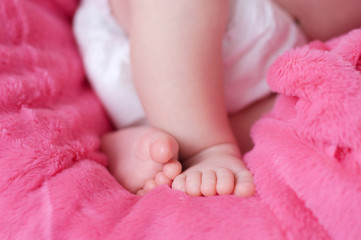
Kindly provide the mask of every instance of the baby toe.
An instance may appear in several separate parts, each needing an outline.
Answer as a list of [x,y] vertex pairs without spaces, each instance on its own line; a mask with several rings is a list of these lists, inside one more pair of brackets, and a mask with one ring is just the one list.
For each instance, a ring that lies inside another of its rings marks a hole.
[[145,190],[145,192],[148,192],[156,187],[157,185],[155,181],[156,180],[151,179],[151,180],[146,181],[145,186],[144,184],[143,190]]
[[219,195],[223,195],[230,194],[233,192],[234,188],[234,174],[229,170],[225,168],[219,168],[216,173],[217,179],[216,190]]
[[171,183],[171,179],[170,179],[162,172],[160,172],[156,175],[155,180],[156,184],[159,185],[170,185]]
[[142,196],[146,194],[146,191],[143,189],[142,189],[138,191],[137,192],[136,194],[140,196]]
[[249,171],[245,170],[246,171],[242,171],[234,176],[236,176],[236,181],[234,190],[233,194],[239,196],[243,197],[247,197],[251,196],[255,194],[255,186],[253,182],[253,177]]
[[163,170],[164,174],[170,179],[174,179],[180,174],[182,170],[182,166],[180,162],[176,160],[170,160],[169,162],[164,165]]
[[187,179],[186,175],[182,174],[180,175],[179,175],[173,180],[172,185],[172,189],[177,190],[184,192],[186,191],[186,177]]
[[186,191],[189,195],[194,196],[200,196],[201,194],[201,189],[200,191],[201,186],[202,176],[201,172],[197,171],[194,171],[187,174],[186,185]]
[[216,174],[214,171],[208,170],[202,174],[201,192],[203,196],[212,196],[217,194],[216,188],[217,180]]
[[150,154],[153,161],[160,163],[165,163],[171,160],[172,159],[177,159],[178,153],[178,144],[174,138],[167,134],[160,132],[155,134],[154,139],[151,145],[150,150]]

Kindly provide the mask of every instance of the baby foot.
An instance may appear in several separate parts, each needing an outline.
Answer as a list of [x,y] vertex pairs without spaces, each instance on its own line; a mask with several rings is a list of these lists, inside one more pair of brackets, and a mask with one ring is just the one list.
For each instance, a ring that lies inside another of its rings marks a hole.
[[222,144],[220,145],[216,145],[202,151],[184,162],[184,166],[186,170],[175,178],[172,184],[172,188],[186,193],[193,196],[206,196],[232,194],[244,197],[254,195],[255,189],[253,182],[253,178],[251,174],[240,159],[240,154],[236,146],[232,144]]
[[177,159],[178,151],[178,145],[175,139],[169,135],[159,130],[149,127],[134,127],[132,128],[122,129],[118,131],[110,133],[104,136],[102,140],[102,151],[108,156],[109,162],[109,169],[122,186],[131,192],[136,193],[140,195],[144,194],[159,185],[170,185],[175,177],[180,174],[182,166]]

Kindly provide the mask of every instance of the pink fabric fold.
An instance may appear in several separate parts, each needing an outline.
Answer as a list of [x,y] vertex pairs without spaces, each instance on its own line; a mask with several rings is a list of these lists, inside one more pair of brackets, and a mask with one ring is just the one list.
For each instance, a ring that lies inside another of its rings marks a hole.
[[86,83],[81,61],[71,32],[71,19],[77,5],[77,0],[9,0],[0,2],[0,234],[0,239],[260,239],[358,239],[361,235],[361,222],[359,215],[361,211],[360,150],[360,112],[358,107],[361,96],[360,56],[361,52],[361,30],[355,30],[347,35],[327,43],[315,42],[308,46],[291,51],[280,58],[270,70],[269,83],[280,95],[274,109],[254,126],[252,133],[256,147],[244,157],[255,177],[258,195],[245,199],[233,196],[218,196],[206,198],[194,198],[165,187],[159,187],[142,197],[135,196],[122,188],[109,173],[106,168],[106,157],[99,151],[100,135],[112,128],[99,102]]

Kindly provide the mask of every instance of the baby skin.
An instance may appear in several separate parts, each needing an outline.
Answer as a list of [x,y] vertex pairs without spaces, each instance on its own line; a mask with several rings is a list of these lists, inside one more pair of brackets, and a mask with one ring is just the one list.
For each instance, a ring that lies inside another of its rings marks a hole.
[[[232,194],[245,197],[253,195],[255,190],[252,175],[241,160],[241,153],[228,116],[225,107],[223,91],[222,42],[228,16],[228,1],[210,0],[185,0],[179,1],[159,0],[155,3],[148,0],[110,0],[113,14],[119,23],[128,34],[131,46],[131,57],[133,81],[151,127],[139,126],[121,130],[104,136],[102,146],[104,152],[109,156],[109,169],[122,185],[133,193],[144,194],[159,185],[165,184],[193,196],[206,196]],[[181,172],[182,165],[185,171]]]
[[[174,189],[182,191],[193,196],[208,196],[224,194],[232,194],[243,197],[252,195],[254,192],[254,188],[251,175],[240,160],[239,151],[232,145],[225,145],[209,147],[183,162],[185,170],[181,175],[182,165],[177,159],[179,147],[177,141],[170,135],[158,129],[152,127],[140,126],[120,130],[106,134],[102,140],[102,149],[107,155],[109,159],[109,169],[119,182],[128,190],[139,195],[143,195],[159,185],[169,185]],[[249,132],[251,125],[273,106],[275,98],[273,95],[254,104],[248,108],[230,117],[230,121],[232,130],[236,135],[238,144],[243,146],[242,150],[249,150],[251,146],[251,141],[249,138]],[[228,160],[227,162],[220,162],[219,159]],[[243,124],[238,124],[241,120]]]
[[181,173],[182,167],[178,159],[178,145],[175,139],[159,130],[149,127],[133,127],[110,133],[104,136],[102,140],[102,149],[107,155],[109,159],[109,168],[112,173],[123,186],[130,191],[137,194],[142,195],[158,185],[170,185],[176,176]]
[[248,196],[253,194],[254,189],[251,175],[240,160],[240,155],[237,147],[232,144],[222,144],[210,147],[202,151],[182,162],[185,170],[181,175],[182,166],[178,159],[178,145],[176,139],[160,130],[150,127],[133,127],[110,133],[104,136],[102,140],[102,149],[107,155],[109,159],[109,169],[119,182],[128,190],[139,195],[143,195],[154,188],[159,185],[169,185],[174,189],[182,191],[193,196],[210,196],[220,194],[234,194],[240,196]]
[[[267,98],[232,116],[226,114],[223,92],[222,45],[222,39],[226,26],[229,4],[229,0],[184,0],[180,1],[158,0],[109,0],[113,15],[129,36],[131,47],[131,57],[133,81],[151,127],[140,126],[124,129],[105,135],[102,142],[103,151],[109,156],[109,169],[121,184],[131,192],[142,195],[159,185],[165,184],[193,196],[207,196],[229,194],[246,197],[255,194],[252,176],[241,160],[239,146],[244,150],[250,148],[249,129],[253,122],[273,106],[274,97]],[[274,0],[297,20],[301,28],[310,39],[327,39],[348,31],[361,25],[360,5],[357,0],[342,1],[338,0]]]

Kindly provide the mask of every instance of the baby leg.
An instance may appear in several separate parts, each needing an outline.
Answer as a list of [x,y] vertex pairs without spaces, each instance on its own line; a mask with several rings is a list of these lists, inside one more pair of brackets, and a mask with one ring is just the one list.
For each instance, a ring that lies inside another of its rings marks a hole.
[[253,143],[250,135],[250,131],[253,124],[258,120],[265,114],[271,110],[275,102],[276,98],[276,94],[272,94],[254,103],[248,107],[235,114],[231,115],[229,119],[232,130],[239,146],[242,152],[244,153],[248,151],[253,147]]
[[[123,26],[125,22],[132,23],[128,26],[131,43],[132,69],[133,79],[139,96],[147,113],[147,118],[152,125],[158,127],[175,136],[180,146],[180,152],[183,164],[187,169],[173,181],[173,187],[195,196],[202,195],[229,194],[233,193],[240,196],[248,196],[253,194],[254,188],[251,175],[241,160],[241,155],[229,124],[225,107],[223,91],[223,75],[221,47],[227,20],[228,1],[179,1],[175,2],[159,1],[156,6],[151,2],[144,0],[140,1],[132,1],[130,21],[118,20]],[[116,5],[113,11],[117,16]]]
[[109,162],[109,170],[122,185],[128,190],[134,193],[140,194],[144,194],[158,185],[170,185],[175,177],[181,172],[181,164],[177,161],[178,149],[178,145],[174,138],[157,129],[149,127],[132,127],[113,132],[105,135],[102,140],[102,151],[108,156]]

